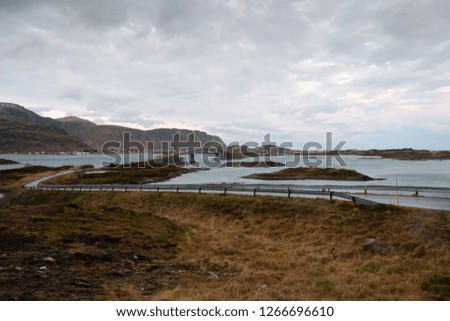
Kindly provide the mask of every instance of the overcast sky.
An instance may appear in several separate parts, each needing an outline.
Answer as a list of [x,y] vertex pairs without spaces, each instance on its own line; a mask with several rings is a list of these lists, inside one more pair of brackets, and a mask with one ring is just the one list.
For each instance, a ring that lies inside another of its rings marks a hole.
[[0,0],[0,101],[17,103],[46,116],[57,117],[75,115],[101,123],[113,123],[141,128],[174,127],[198,129],[219,135],[226,141],[260,141],[269,131],[277,142],[294,141],[298,148],[311,139],[324,143],[325,132],[331,131],[336,139],[348,140],[346,147],[371,148],[406,147],[450,150],[450,0],[334,1],[241,1],[233,0],[189,1],[53,0]]

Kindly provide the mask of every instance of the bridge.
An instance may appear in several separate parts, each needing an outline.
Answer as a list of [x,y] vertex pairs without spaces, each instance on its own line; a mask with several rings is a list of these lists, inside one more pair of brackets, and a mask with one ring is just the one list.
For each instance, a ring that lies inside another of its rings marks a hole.
[[324,189],[315,190],[309,189],[300,189],[288,187],[271,186],[267,187],[260,186],[232,184],[228,185],[193,185],[169,185],[147,184],[121,184],[99,185],[54,185],[44,184],[42,180],[24,185],[24,187],[28,189],[59,191],[115,191],[130,192],[134,191],[147,192],[186,192],[230,194],[261,196],[266,195],[284,196],[288,197],[299,196],[307,196],[326,197],[331,200],[336,199],[348,200],[353,202],[368,205],[383,205],[383,204],[352,195]]
[[55,185],[45,184],[45,181],[51,178],[71,173],[73,171],[67,171],[26,183],[23,188],[42,190],[71,191],[119,191],[130,192],[134,191],[151,192],[184,192],[207,193],[235,194],[246,195],[270,195],[290,197],[300,196],[307,197],[315,197],[345,200],[367,205],[382,205],[383,203],[373,201],[356,195],[373,196],[394,196],[398,195],[405,196],[423,197],[426,199],[438,198],[450,200],[450,188],[442,187],[412,186],[364,185],[289,185],[278,184],[276,185],[268,184],[241,184],[237,183],[225,184],[169,184],[165,183],[145,184],[116,184],[94,185]]

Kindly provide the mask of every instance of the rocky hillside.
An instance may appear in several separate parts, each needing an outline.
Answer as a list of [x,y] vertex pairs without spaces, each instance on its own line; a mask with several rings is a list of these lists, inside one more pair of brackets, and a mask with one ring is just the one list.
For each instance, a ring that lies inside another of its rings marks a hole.
[[10,103],[0,103],[0,120],[5,120],[16,121],[31,124],[43,126],[49,126],[61,128],[61,124],[57,121],[51,118],[47,117],[43,117],[19,105]]
[[142,130],[112,125],[98,125],[87,120],[71,116],[58,119],[43,117],[19,105],[8,103],[0,103],[0,153],[23,152],[57,152],[61,151],[68,152],[87,150],[94,150],[101,151],[105,143],[109,141],[123,142],[123,133],[129,132],[132,141],[138,141],[147,146],[146,142],[153,142],[156,150],[160,151],[161,141],[171,141],[175,133],[180,133],[182,140],[186,140],[187,134],[194,133],[197,141],[204,143],[213,142],[209,145],[218,146],[224,142],[219,137],[210,135],[205,132],[181,129],[164,129]]
[[64,130],[59,122],[50,118],[41,117],[35,113],[15,104],[0,103],[0,153],[23,152],[41,152],[78,151],[90,149],[90,146],[84,143],[79,139],[70,135]]
[[61,122],[63,129],[73,136],[78,138],[93,148],[102,151],[102,147],[105,142],[112,141],[123,142],[123,133],[130,133],[131,141],[137,141],[141,143],[146,147],[146,142],[153,142],[155,150],[160,150],[161,142],[166,141],[170,141],[175,134],[180,133],[181,140],[187,140],[187,134],[194,133],[196,140],[203,143],[212,142],[210,145],[215,145],[224,144],[220,137],[207,134],[206,132],[181,129],[173,129],[163,128],[148,130],[142,130],[119,126],[111,125],[96,125],[95,123],[76,117],[66,117],[64,118],[56,119]]
[[92,149],[87,145],[82,143],[79,139],[68,134],[63,130],[53,126],[37,125],[23,122],[0,119],[0,153],[6,153],[17,152],[21,153],[32,152],[58,152],[62,151],[67,152],[72,152]]

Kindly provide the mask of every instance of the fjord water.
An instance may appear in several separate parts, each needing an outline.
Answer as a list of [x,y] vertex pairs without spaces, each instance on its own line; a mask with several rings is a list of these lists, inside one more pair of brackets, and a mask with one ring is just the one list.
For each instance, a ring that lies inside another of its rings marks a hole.
[[[347,166],[340,166],[334,159],[333,167],[356,170],[361,173],[380,180],[351,182],[343,181],[309,180],[289,180],[277,181],[246,179],[242,177],[254,173],[266,173],[278,171],[283,167],[261,168],[213,167],[206,171],[200,171],[183,175],[161,184],[207,184],[234,183],[249,184],[304,185],[314,186],[333,185],[341,185],[345,186],[354,185],[362,186],[369,185],[384,185],[395,186],[397,179],[400,186],[450,187],[450,160],[438,161],[434,160],[418,161],[405,161],[372,157],[352,156],[343,155],[343,158]],[[0,165],[0,170],[22,167],[26,165],[39,165],[53,167],[68,165],[78,166],[88,164],[98,168],[103,162],[110,163],[115,160],[110,156],[98,154],[78,155],[28,155],[0,154],[0,158],[14,160],[20,164],[10,165]],[[159,155],[148,155],[128,154],[128,162],[135,162],[141,159],[147,160]],[[293,161],[293,156],[270,156],[272,161],[283,163]],[[196,155],[196,159],[200,164],[204,163],[204,155]],[[322,168],[325,164],[325,157],[316,157],[322,161]],[[304,166],[305,162],[301,157],[298,164]],[[221,165],[220,161],[216,163],[211,159],[212,164]]]
[[[102,162],[109,163],[107,164],[117,161],[112,156],[99,154],[66,155],[36,154],[38,155],[22,154],[0,154],[0,158],[11,160],[18,162],[20,164],[4,165],[0,165],[0,170],[19,168],[26,166],[35,165],[52,167],[56,167],[68,165],[76,166],[85,165],[91,165],[97,168],[102,166]],[[129,162],[134,162],[151,159],[159,154],[150,155],[148,154],[126,154],[120,163]]]
[[[346,166],[340,166],[334,161],[334,167],[355,170],[376,179],[372,181],[342,181],[320,180],[267,180],[247,179],[242,177],[254,173],[266,173],[278,171],[283,167],[269,168],[256,168],[226,167],[212,168],[207,171],[200,171],[183,175],[166,182],[158,183],[162,185],[207,184],[229,184],[233,183],[257,185],[281,185],[294,187],[314,187],[321,188],[328,185],[333,186],[349,186],[346,192],[361,193],[361,190],[352,190],[351,186],[371,186],[375,185],[395,187],[398,181],[399,186],[420,187],[439,187],[450,188],[450,161],[436,161],[432,160],[422,161],[405,161],[372,157],[350,156],[343,156]],[[382,203],[442,210],[450,210],[450,193],[446,192],[421,194],[421,198],[400,192],[400,197],[395,196],[395,191],[369,191],[369,195],[362,194],[358,196]],[[283,157],[271,157],[272,161],[281,162],[292,161],[292,157],[287,156]],[[318,157],[323,163],[321,167],[326,163],[324,157]],[[300,160],[301,165],[305,163]]]
[[[369,181],[351,181],[303,180],[267,180],[247,179],[242,177],[254,173],[266,173],[278,171],[283,167],[260,168],[223,167],[213,168],[207,171],[200,171],[183,175],[161,184],[210,184],[230,183],[253,184],[300,185],[316,186],[331,185],[340,185],[344,186],[355,185],[361,186],[372,185],[384,185],[395,186],[397,180],[400,185],[405,186],[450,187],[450,160],[442,161],[436,161],[432,160],[424,161],[404,161],[389,159],[370,157],[370,158],[359,156],[342,156],[347,166],[341,166],[335,161],[332,162],[334,167],[346,169],[351,169],[379,180]],[[284,163],[293,161],[293,156],[272,156],[271,160],[277,162]],[[325,157],[317,157],[317,159],[322,161],[322,167],[325,166]],[[298,163],[304,166],[305,161],[301,158]],[[200,154],[196,159],[201,162]]]
[[[329,185],[340,186],[368,186],[379,185],[395,187],[398,180],[399,186],[430,187],[441,187],[450,188],[450,160],[438,161],[434,160],[418,161],[405,161],[373,157],[353,156],[343,155],[346,166],[341,166],[333,160],[333,167],[355,170],[378,180],[370,181],[339,181],[317,180],[265,180],[247,179],[242,177],[255,173],[265,173],[279,171],[284,167],[264,168],[216,167],[186,174],[161,183],[159,185],[210,184],[252,184],[301,186],[318,187]],[[0,158],[13,160],[21,163],[13,165],[1,165],[0,170],[22,167],[26,165],[42,165],[52,167],[67,165],[80,165],[89,164],[100,168],[103,162],[113,162],[112,157],[98,154],[88,155],[9,155],[0,155]],[[401,205],[450,210],[450,195],[445,192],[438,195],[426,195],[431,197],[421,197],[401,196]],[[378,201],[395,204],[399,201],[392,195],[370,195],[366,198]],[[206,157],[210,157],[209,160],[216,166],[221,165],[220,161],[214,161],[212,156],[196,155],[196,159],[202,168]],[[272,161],[283,163],[293,161],[293,156],[271,156]],[[137,162],[142,155],[130,154],[128,162]],[[324,168],[325,157],[318,157],[310,161],[321,160]],[[305,161],[301,158],[297,160],[300,166],[305,166]],[[150,159],[154,156],[145,155],[143,159]]]

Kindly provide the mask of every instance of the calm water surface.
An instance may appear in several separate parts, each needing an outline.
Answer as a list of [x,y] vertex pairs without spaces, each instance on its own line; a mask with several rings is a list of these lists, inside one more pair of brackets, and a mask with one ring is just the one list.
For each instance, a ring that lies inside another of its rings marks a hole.
[[[306,180],[294,180],[276,181],[248,179],[242,177],[254,173],[266,173],[278,171],[283,168],[234,168],[226,167],[212,168],[207,171],[200,171],[183,175],[161,184],[206,184],[211,183],[218,184],[222,183],[265,184],[307,185],[311,186],[332,185],[388,185],[395,186],[397,179],[400,186],[413,186],[450,187],[450,161],[404,161],[376,158],[367,158],[359,156],[342,156],[348,166],[342,167],[335,162],[332,166],[351,169],[371,177],[385,180],[354,182]],[[67,165],[81,165],[88,164],[97,167],[101,167],[103,161],[108,163],[115,160],[109,156],[100,155],[20,155],[0,154],[0,158],[13,160],[20,163],[13,165],[0,165],[0,170],[22,167],[28,165],[40,165],[52,167]],[[275,156],[270,159],[279,162],[293,161],[291,156]],[[129,162],[135,162],[139,160],[139,154],[129,154]],[[201,161],[202,155],[196,155],[196,160]],[[151,159],[152,156],[145,155],[143,159]],[[324,160],[323,156],[317,159]]]
[[[397,179],[399,186],[445,187],[450,188],[450,160],[440,161],[404,161],[371,157],[353,156],[342,156],[348,166],[341,167],[334,161],[333,167],[352,169],[371,177],[384,180],[353,182],[319,180],[289,180],[277,181],[246,179],[242,177],[254,173],[266,173],[278,171],[283,167],[271,168],[242,168],[218,167],[205,171],[200,171],[180,176],[159,184],[219,184],[223,183],[291,185],[315,186],[332,185],[346,186],[353,185],[363,186],[372,185],[382,185],[395,186]],[[0,170],[22,167],[28,165],[42,165],[52,167],[67,165],[80,165],[89,164],[100,168],[103,162],[110,162],[115,161],[111,157],[103,155],[7,155],[0,155],[0,158],[13,160],[21,163],[14,165],[0,165]],[[429,208],[450,209],[450,195],[442,194],[437,198],[423,198],[402,197],[400,202],[404,205],[424,207],[423,203]],[[394,197],[382,196],[368,196],[369,198],[395,204],[398,200]],[[275,156],[270,159],[279,162],[293,161],[292,156]],[[135,162],[139,160],[139,154],[129,154],[129,162]],[[196,155],[196,160],[200,162],[206,156]],[[299,159],[300,164],[304,165],[303,159]],[[317,159],[324,161],[324,157],[318,157]],[[152,158],[145,154],[144,159]]]
[[[0,158],[12,160],[17,162],[20,164],[6,165],[0,165],[0,170],[19,168],[29,165],[39,165],[51,167],[57,167],[67,165],[79,166],[80,165],[92,165],[97,168],[102,166],[102,162],[111,163],[116,161],[112,156],[98,154],[78,155],[42,155],[12,154],[0,154]],[[130,154],[125,156],[125,159],[121,162],[136,162],[142,160],[152,159],[156,155],[138,154]]]
[[[233,168],[227,167],[213,168],[207,171],[200,171],[180,176],[173,179],[164,184],[201,184],[212,183],[216,184],[225,183],[260,184],[276,184],[317,186],[326,185],[358,185],[362,186],[369,185],[388,185],[395,186],[397,179],[399,185],[408,186],[450,187],[450,161],[404,161],[376,158],[367,158],[359,156],[342,156],[348,166],[340,167],[335,161],[333,166],[336,167],[355,170],[370,177],[384,180],[353,182],[319,180],[291,180],[275,181],[251,179],[245,179],[244,176],[254,173],[266,173],[278,171],[283,167],[269,168]],[[273,161],[281,162],[292,161],[292,157],[286,156],[271,157]],[[319,157],[320,160],[324,161],[324,157]]]

